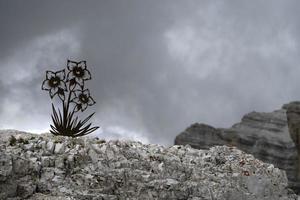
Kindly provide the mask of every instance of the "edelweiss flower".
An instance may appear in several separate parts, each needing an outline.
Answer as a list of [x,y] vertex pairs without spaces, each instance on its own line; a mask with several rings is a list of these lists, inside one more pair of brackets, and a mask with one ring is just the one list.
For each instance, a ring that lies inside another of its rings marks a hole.
[[84,82],[85,80],[89,80],[91,79],[91,75],[89,71],[87,70],[86,61],[82,61],[78,62],[68,60],[67,64],[68,70],[69,68],[69,72],[67,75],[67,81],[70,81],[71,85],[75,85],[75,82],[79,84],[79,85],[83,87],[84,86]]
[[50,71],[46,71],[46,80],[44,80],[42,86],[42,90],[50,91],[49,92],[49,94],[52,99],[57,93],[61,99],[64,100],[65,98],[64,91],[67,91],[66,84],[64,81],[65,77],[65,70],[61,70],[61,71],[54,72]]
[[79,111],[80,109],[82,112],[89,106],[91,106],[95,104],[96,103],[90,95],[90,93],[88,89],[84,89],[86,90],[76,90],[74,91],[75,97],[70,101],[76,104],[75,108],[75,112]]

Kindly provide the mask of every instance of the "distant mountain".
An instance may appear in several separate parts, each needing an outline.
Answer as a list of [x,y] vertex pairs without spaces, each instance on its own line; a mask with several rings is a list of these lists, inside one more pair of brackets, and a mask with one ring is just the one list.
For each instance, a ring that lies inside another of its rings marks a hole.
[[290,133],[287,118],[287,110],[289,109],[289,116],[289,121],[296,121],[294,124],[298,125],[300,132],[300,111],[299,115],[295,114],[295,110],[300,109],[298,102],[291,102],[291,103],[283,105],[281,109],[269,113],[253,112],[246,114],[242,119],[240,123],[235,124],[230,128],[226,129],[222,128],[215,128],[209,125],[196,123],[192,125],[183,132],[178,135],[175,140],[175,145],[184,145],[188,144],[197,149],[208,149],[217,145],[221,145],[234,146],[245,152],[253,155],[264,162],[273,164],[277,167],[286,171],[289,181],[289,186],[295,190],[298,194],[300,191],[300,179],[297,178],[299,170],[297,162],[298,158],[297,157],[298,153]]

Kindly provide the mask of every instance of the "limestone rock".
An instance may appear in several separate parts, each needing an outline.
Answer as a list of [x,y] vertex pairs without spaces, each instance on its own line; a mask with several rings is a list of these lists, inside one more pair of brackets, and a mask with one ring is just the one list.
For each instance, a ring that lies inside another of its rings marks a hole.
[[175,144],[182,145],[190,144],[193,147],[199,149],[207,149],[216,145],[221,145],[234,146],[245,152],[253,155],[258,159],[271,164],[287,172],[287,176],[289,180],[289,186],[294,189],[298,193],[300,193],[300,181],[296,178],[297,170],[297,150],[293,141],[290,136],[287,120],[287,111],[288,103],[278,110],[268,113],[252,112],[244,115],[240,123],[235,124],[230,128],[226,129],[222,128],[215,128],[211,126],[203,124],[194,124],[178,135],[175,140]]
[[17,185],[17,196],[21,197],[21,198],[25,199],[31,196],[32,196],[36,189],[36,185],[31,182],[22,182]]
[[[28,142],[35,148],[31,151],[19,145],[9,145],[9,141],[2,141],[0,135],[0,144],[1,150],[0,161],[0,199],[8,199],[12,200],[23,199],[59,199],[64,200],[97,199],[114,200],[121,199],[144,200],[157,199],[185,199],[189,200],[216,199],[220,200],[231,199],[242,199],[249,200],[260,199],[287,200],[298,199],[292,190],[287,189],[287,178],[285,173],[272,165],[259,161],[252,156],[232,147],[220,146],[213,147],[207,150],[197,150],[188,145],[184,146],[177,145],[169,147],[151,144],[146,145],[139,142],[129,141],[118,141],[99,142],[98,140],[85,137],[79,139],[67,138],[62,139],[55,136],[44,135],[29,138]],[[62,142],[65,146],[63,153],[55,153],[56,145]],[[44,141],[51,146],[47,145],[43,149],[39,144]],[[49,149],[54,151],[54,154],[49,154]],[[207,128],[213,131],[215,129]]]
[[54,153],[57,154],[61,154],[65,152],[65,147],[64,143],[56,143]]
[[283,106],[287,111],[287,119],[289,130],[290,136],[293,141],[295,144],[297,151],[298,155],[297,158],[297,162],[296,166],[297,170],[297,175],[296,173],[295,177],[300,183],[300,102],[292,102]]
[[47,152],[48,151],[51,155],[54,151],[55,147],[55,143],[52,141],[48,141],[46,145]]
[[0,181],[4,182],[5,181],[11,176],[12,172],[12,159],[10,155],[4,154],[0,154]]
[[291,138],[294,142],[296,145],[298,152],[300,152],[300,102],[292,102],[289,104],[287,104],[283,106],[283,107],[287,109],[287,116],[288,126],[290,131],[289,131]]

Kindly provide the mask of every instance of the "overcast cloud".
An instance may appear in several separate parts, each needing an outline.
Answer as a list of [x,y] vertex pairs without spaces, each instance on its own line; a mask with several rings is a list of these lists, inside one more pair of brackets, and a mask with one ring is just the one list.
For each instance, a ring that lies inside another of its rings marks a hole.
[[86,114],[96,111],[93,123],[102,127],[96,134],[105,138],[114,138],[133,139],[148,143],[172,144],[176,135],[195,122],[207,123],[219,127],[228,127],[239,121],[244,114],[254,110],[267,112],[280,108],[282,104],[300,99],[300,53],[299,49],[300,29],[300,2],[296,0],[243,1],[239,0],[223,1],[190,1],[157,1],[135,0],[109,1],[72,1],[54,0],[48,1],[28,0],[24,1],[12,0],[0,0],[0,22],[1,26],[0,37],[0,129],[9,128],[37,132],[49,131],[51,102],[49,96],[40,89],[46,70],[59,70],[65,67],[67,59],[86,60],[93,77],[88,86],[97,104],[89,108]]

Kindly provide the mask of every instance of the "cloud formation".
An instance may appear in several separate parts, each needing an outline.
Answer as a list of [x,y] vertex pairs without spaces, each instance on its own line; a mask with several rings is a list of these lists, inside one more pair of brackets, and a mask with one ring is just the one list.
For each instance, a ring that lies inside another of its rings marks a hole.
[[[96,110],[94,122],[103,128],[97,133],[104,138],[129,138],[147,142],[166,144],[172,144],[175,136],[192,123],[201,122],[227,127],[238,121],[242,115],[253,110],[262,111],[271,111],[290,101],[299,99],[299,39],[300,32],[299,13],[299,1],[285,1],[281,0],[269,1],[171,1],[156,2],[131,0],[123,1],[51,1],[41,3],[34,0],[24,2],[8,1],[0,3],[0,22],[3,26],[0,37],[2,47],[0,53],[0,81],[1,101],[0,112],[1,128],[13,128],[29,130],[46,130],[50,122],[50,101],[47,95],[40,91],[40,85],[46,69],[58,70],[65,67],[66,59],[87,60],[87,64],[93,74],[93,78],[88,85],[97,103],[90,111]],[[6,74],[10,74],[9,80]]]

